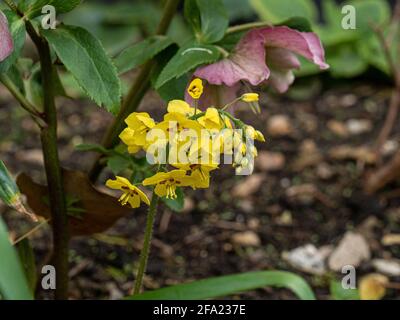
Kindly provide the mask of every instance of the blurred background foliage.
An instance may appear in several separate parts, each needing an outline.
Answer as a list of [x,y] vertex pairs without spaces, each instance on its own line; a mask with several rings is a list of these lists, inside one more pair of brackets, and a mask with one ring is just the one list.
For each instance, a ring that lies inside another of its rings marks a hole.
[[[386,34],[395,38],[400,45],[400,33],[397,27],[390,25],[392,0],[353,0],[345,1],[323,0],[225,0],[232,24],[251,22],[256,20],[265,21],[277,24],[294,17],[304,17],[310,22],[313,31],[319,35],[326,49],[327,61],[331,65],[330,74],[336,78],[350,78],[360,76],[372,68],[387,75],[391,75],[383,51],[373,30],[376,26],[383,28]],[[164,1],[149,0],[121,1],[104,1],[100,4],[94,0],[87,0],[76,10],[64,17],[65,23],[83,26],[99,37],[110,54],[115,55],[129,45],[148,35],[154,34],[160,16]],[[182,16],[177,15],[170,30],[170,35],[174,41],[181,45],[190,37],[190,31]],[[353,5],[356,10],[356,30],[345,30],[342,26],[342,9],[344,5]],[[303,68],[297,72],[297,76],[307,76],[322,72],[311,63],[303,60]],[[395,50],[396,44],[391,48]]]

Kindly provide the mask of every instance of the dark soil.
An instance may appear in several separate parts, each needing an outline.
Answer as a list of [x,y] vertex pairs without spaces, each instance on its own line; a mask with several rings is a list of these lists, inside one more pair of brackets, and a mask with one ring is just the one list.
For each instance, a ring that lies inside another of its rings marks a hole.
[[[384,120],[391,88],[350,83],[329,90],[305,90],[299,87],[288,96],[296,99],[277,97],[265,92],[262,116],[256,116],[249,111],[240,111],[240,116],[264,133],[268,141],[259,145],[260,150],[279,153],[285,157],[285,164],[271,171],[256,167],[256,174],[264,178],[264,182],[254,191],[243,198],[233,196],[233,188],[247,179],[235,176],[231,168],[225,167],[214,175],[211,188],[203,191],[189,192],[184,213],[174,213],[163,207],[158,215],[152,252],[144,288],[151,289],[208,277],[257,270],[279,269],[292,271],[305,277],[315,290],[319,299],[329,299],[329,281],[341,275],[330,272],[322,276],[307,274],[293,268],[282,258],[282,253],[309,243],[319,246],[336,245],[347,230],[362,230],[370,245],[373,258],[400,258],[400,246],[383,247],[381,243],[382,236],[389,233],[400,233],[400,219],[399,198],[390,196],[387,192],[400,187],[393,184],[375,196],[362,192],[366,174],[376,166],[368,157]],[[71,283],[70,296],[74,299],[116,299],[127,295],[133,284],[145,223],[145,210],[141,209],[122,219],[105,234],[75,239],[71,242]],[[1,157],[15,174],[24,170],[39,182],[44,180],[37,131],[28,116],[18,109],[14,101],[0,87],[0,143]],[[74,144],[99,142],[112,116],[87,101],[73,102],[64,99],[59,101],[60,116],[59,141],[61,158],[64,166],[73,169],[87,169],[95,155],[74,151]],[[367,120],[373,127],[364,132],[340,137],[327,127],[330,120],[335,120],[343,125],[350,119]],[[37,256],[37,265],[45,264],[48,256],[50,240],[49,227],[44,227],[30,237]],[[16,239],[35,225],[24,217],[1,206],[0,211],[9,225]],[[267,288],[234,297],[248,299],[291,299],[295,296],[287,290]],[[271,136],[267,129],[268,120],[275,115],[287,115],[291,125],[291,132],[284,136]],[[253,246],[240,245],[232,241],[233,234],[252,230],[260,239],[260,244]],[[363,146],[364,152],[359,156],[335,156],[332,152],[344,146],[354,149]],[[391,148],[400,142],[400,125],[398,125],[385,149],[385,161],[394,152]],[[160,113],[162,103],[151,93],[142,109]],[[358,270],[360,275],[374,271],[369,263],[363,263]],[[399,291],[389,291],[388,298],[400,298]],[[38,298],[49,298],[49,293],[38,291]],[[372,226],[365,232],[365,221],[369,221]],[[111,174],[104,173],[101,183]],[[400,279],[390,278],[394,283]],[[309,193],[310,188],[316,192]]]

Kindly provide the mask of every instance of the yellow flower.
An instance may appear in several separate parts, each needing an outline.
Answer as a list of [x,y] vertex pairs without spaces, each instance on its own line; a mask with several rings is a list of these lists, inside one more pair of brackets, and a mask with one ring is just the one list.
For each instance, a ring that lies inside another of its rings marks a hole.
[[232,124],[228,118],[224,116],[219,114],[218,110],[215,108],[208,108],[206,111],[205,115],[199,118],[198,121],[203,127],[209,130],[214,130],[218,131],[226,127],[227,128],[232,128]]
[[154,127],[155,123],[153,119],[146,113],[132,113],[125,121],[129,128],[124,129],[119,136],[123,143],[128,146],[128,152],[132,154],[136,153],[142,149],[146,144],[146,138],[148,131]]
[[242,101],[248,103],[254,102],[258,102],[259,100],[259,94],[255,93],[248,93],[244,94],[241,98]]
[[247,125],[245,129],[245,132],[247,136],[254,140],[261,141],[261,142],[265,142],[266,141],[265,138],[261,132],[257,130],[255,130],[255,128],[251,126]]
[[143,113],[138,113],[134,112],[125,119],[125,123],[129,126],[128,127],[138,132],[149,129],[154,128],[155,124],[154,120],[150,117],[148,113],[142,112]]
[[128,202],[132,208],[138,208],[141,202],[145,202],[149,206],[150,202],[148,198],[140,189],[133,185],[125,178],[117,176],[115,180],[111,180],[111,179],[106,182],[106,186],[112,189],[119,190],[124,192],[122,196],[120,197],[119,201],[124,207]]
[[200,98],[203,93],[204,89],[202,80],[198,78],[196,78],[191,82],[187,91],[192,98],[196,100],[200,99]]
[[[184,101],[180,100],[173,100],[169,102],[168,107],[167,109],[168,113],[178,113],[183,115],[187,117],[190,117],[194,115],[195,113],[195,108],[190,107],[190,105]],[[199,113],[202,111],[198,110],[197,109],[197,113]]]
[[165,197],[169,199],[173,199],[177,198],[176,189],[177,187],[181,187],[190,186],[193,184],[193,179],[186,175],[186,170],[174,170],[169,172],[160,172],[151,177],[148,178],[143,181],[143,186],[155,185],[154,191],[157,195],[161,197]]
[[210,172],[214,170],[218,169],[218,164],[174,164],[173,166],[191,173],[190,177],[193,179],[191,186],[193,189],[202,188],[209,188],[210,182]]

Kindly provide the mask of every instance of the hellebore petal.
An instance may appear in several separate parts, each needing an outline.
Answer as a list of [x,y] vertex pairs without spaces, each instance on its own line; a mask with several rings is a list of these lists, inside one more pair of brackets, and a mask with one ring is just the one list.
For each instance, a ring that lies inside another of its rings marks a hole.
[[232,53],[226,58],[216,63],[206,66],[200,68],[195,72],[195,76],[206,80],[213,85],[224,85],[231,87],[241,81],[245,81],[255,86],[267,81],[280,92],[285,92],[294,81],[294,75],[292,70],[300,68],[300,62],[296,55],[300,55],[311,61],[317,65],[323,70],[330,67],[325,61],[325,54],[320,40],[316,34],[309,32],[301,32],[285,26],[279,26],[277,27],[268,27],[251,30],[241,39]]
[[13,42],[8,26],[8,22],[6,17],[0,10],[0,63],[4,60],[12,53],[13,49]]
[[[329,65],[325,63],[325,54],[320,39],[315,33],[309,32],[301,32],[285,26],[281,26],[277,27],[267,27],[258,30],[264,37],[266,47],[281,48],[286,49],[304,57],[316,64],[322,69],[328,69]],[[283,56],[283,60],[287,57]]]
[[232,54],[228,57],[220,61],[210,65],[199,68],[194,75],[197,77],[207,80],[210,84],[217,85],[225,85],[230,87],[238,83],[239,81],[244,80],[255,86],[259,84],[268,78],[270,73],[268,68],[265,63],[265,51],[264,47],[265,41],[263,34],[259,29],[255,29],[246,34],[240,41]]

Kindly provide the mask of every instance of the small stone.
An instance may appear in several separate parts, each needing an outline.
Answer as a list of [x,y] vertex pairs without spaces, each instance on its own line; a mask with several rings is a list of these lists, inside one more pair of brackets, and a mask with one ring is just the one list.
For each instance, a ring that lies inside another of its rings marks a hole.
[[298,172],[303,170],[306,168],[311,167],[321,162],[323,158],[316,144],[313,140],[309,139],[306,140],[301,143],[300,147],[300,151],[298,156],[294,161],[292,165],[293,169],[293,170]]
[[340,137],[347,137],[349,134],[348,127],[347,129],[346,125],[341,122],[334,120],[330,120],[327,124],[328,129],[334,133],[336,135]]
[[341,106],[346,108],[354,106],[357,102],[357,96],[353,94],[349,94],[345,95],[340,99],[339,103]]
[[43,165],[44,162],[42,150],[38,149],[30,149],[32,150],[18,151],[16,154],[16,158],[18,161],[32,164],[37,165]]
[[382,148],[382,153],[384,156],[388,156],[392,155],[397,151],[399,147],[399,143],[397,141],[393,140],[389,140],[385,142]]
[[238,207],[244,211],[244,212],[248,214],[254,212],[254,205],[253,201],[246,199],[241,199],[238,203]]
[[357,135],[371,131],[373,127],[372,123],[370,120],[356,119],[350,119],[352,120],[348,120],[346,125],[348,130],[350,134],[355,135]]
[[285,226],[289,226],[293,224],[293,217],[291,212],[287,210],[286,210],[276,219],[276,223],[279,225]]
[[328,264],[330,269],[334,271],[341,271],[343,266],[350,265],[356,268],[364,261],[368,261],[371,255],[369,246],[364,237],[360,234],[352,232],[347,232],[329,258]]
[[332,178],[334,174],[334,173],[330,166],[326,163],[322,163],[317,166],[317,173],[318,177],[324,180],[328,180]]
[[253,218],[249,219],[249,220],[247,224],[250,229],[257,230],[260,226],[260,220],[256,218]]
[[193,200],[191,198],[187,197],[185,197],[184,202],[184,206],[182,212],[185,213],[189,213],[195,208],[195,204]]
[[329,156],[336,160],[354,160],[363,162],[367,164],[375,164],[377,160],[376,153],[369,148],[364,146],[356,147],[348,145],[342,145],[340,146],[336,146],[329,150]]
[[268,121],[267,129],[270,136],[278,137],[281,136],[286,136],[290,135],[293,131],[293,128],[289,118],[285,115],[276,115],[271,117]]
[[382,239],[382,243],[385,247],[386,246],[400,245],[400,234],[386,234]]
[[373,267],[379,272],[389,276],[391,276],[395,277],[400,276],[400,264],[399,262],[395,260],[375,259],[372,262]]
[[284,167],[285,163],[285,158],[283,154],[282,153],[274,152],[261,151],[255,161],[256,168],[257,168],[263,171],[276,171],[280,170]]
[[283,258],[291,264],[295,268],[308,273],[320,275],[325,273],[326,271],[325,261],[326,257],[326,253],[321,252],[312,244],[308,244],[301,247],[295,249],[289,252],[283,254]]
[[232,192],[232,193],[234,197],[245,198],[257,192],[260,188],[266,177],[262,174],[253,174],[242,181],[236,186],[234,188]]
[[231,240],[233,244],[244,246],[258,246],[262,243],[259,237],[255,232],[251,231],[246,231],[244,232],[235,233],[232,237]]

